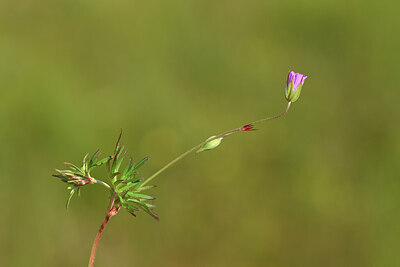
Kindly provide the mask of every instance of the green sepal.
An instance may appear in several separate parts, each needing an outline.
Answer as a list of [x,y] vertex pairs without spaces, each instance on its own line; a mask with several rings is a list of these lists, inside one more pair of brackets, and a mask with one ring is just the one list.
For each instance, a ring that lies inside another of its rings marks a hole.
[[285,92],[285,96],[288,101],[290,101],[291,94],[293,93],[293,81],[291,81],[289,85],[286,89]]
[[302,87],[302,85],[300,84],[296,91],[292,94],[290,102],[294,102],[297,101],[300,96]]
[[[197,150],[196,153],[200,153],[200,152],[209,150],[213,149],[218,146],[221,142],[222,141],[222,137],[220,137],[218,138],[213,140],[207,143]],[[206,140],[206,141],[211,139],[216,137],[214,136],[211,137]]]
[[297,101],[300,96],[301,92],[301,91],[303,84],[300,83],[295,92],[293,92],[293,82],[292,80],[288,88],[286,88],[285,93],[286,98],[289,102],[293,102]]

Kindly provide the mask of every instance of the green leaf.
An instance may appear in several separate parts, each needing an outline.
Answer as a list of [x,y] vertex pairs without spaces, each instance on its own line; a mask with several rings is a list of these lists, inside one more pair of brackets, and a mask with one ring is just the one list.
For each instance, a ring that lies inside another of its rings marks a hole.
[[130,177],[134,175],[135,174],[137,169],[141,167],[143,164],[147,162],[150,157],[146,157],[140,161],[127,171],[126,175],[124,176],[129,177]]
[[84,157],[83,159],[83,163],[82,168],[85,173],[88,171],[88,164],[87,160],[86,160],[89,154],[88,152]]
[[141,183],[139,182],[135,182],[137,183],[133,183],[133,185],[130,189],[129,191],[132,192],[138,192],[138,190],[140,186]]
[[151,200],[156,199],[152,196],[151,196],[139,193],[133,192],[128,192],[127,195],[129,195],[131,197],[141,199]]
[[76,173],[71,170],[60,170],[56,169],[54,170],[62,175],[69,174],[73,174]]
[[145,206],[151,209],[151,208],[155,208],[156,206],[152,204],[148,203],[143,203]]
[[122,128],[120,131],[120,134],[117,140],[117,142],[115,147],[114,154],[117,154],[118,149],[119,151],[120,145],[120,141],[122,134]]
[[156,187],[155,185],[147,185],[149,186],[144,186],[140,188],[140,191],[143,191]]
[[117,153],[113,156],[113,161],[111,166],[111,170],[114,174],[114,171],[118,158],[120,152],[120,148]]
[[140,161],[134,166],[134,170],[136,170],[142,166],[142,165],[148,161],[150,157],[146,157]]
[[71,188],[70,194],[67,200],[66,205],[66,209],[68,209],[70,201],[77,190],[75,186],[74,188]]
[[139,182],[145,178],[140,177],[136,177],[134,178],[128,179],[124,181],[125,180],[119,180],[114,183],[114,185],[117,191],[121,191],[121,188],[129,184],[134,184],[136,186],[141,184]]
[[146,207],[142,207],[143,212],[144,211],[158,221],[159,221],[159,218],[157,214],[155,213],[150,209]]
[[139,208],[132,205],[128,203],[127,203],[123,206],[129,210],[138,211],[139,211]]
[[100,153],[100,149],[98,149],[92,156],[89,162],[88,167],[90,169],[95,164]]
[[129,199],[128,201],[133,202],[138,206],[140,207],[140,209],[144,211],[154,218],[158,221],[159,220],[158,215],[154,213],[151,209],[152,208],[150,208],[145,205],[149,203],[147,203],[141,202],[137,200],[133,199]]
[[125,168],[122,174],[123,179],[129,171],[133,166],[132,161],[132,157],[131,159],[130,157],[129,162]]
[[125,180],[126,184],[127,183],[133,182],[133,183],[144,180],[144,178],[142,177],[135,177]]
[[135,198],[129,198],[125,200],[131,202],[138,204],[136,205],[141,205],[139,206],[143,205],[143,202]]
[[82,171],[80,168],[73,164],[68,162],[64,162],[64,164],[71,168],[73,171],[77,171],[77,172],[81,173]]
[[101,159],[103,160],[96,161],[96,163],[94,163],[92,167],[95,167],[103,165],[109,161],[111,160],[112,156],[108,156],[108,157]]
[[[121,165],[123,161],[124,157],[126,153],[126,152],[125,150],[124,156],[123,154],[121,158],[121,155],[118,155],[118,158],[117,162],[114,167],[114,172],[118,172]],[[121,149],[121,154],[122,154],[122,150],[125,148],[123,146]]]
[[120,183],[122,184],[119,184],[116,188],[117,191],[122,192],[123,192],[130,189],[131,188],[138,185],[137,183],[133,183],[125,184],[125,186],[120,186],[123,185],[124,185],[124,183]]
[[115,184],[117,180],[117,176],[121,173],[116,172],[118,173],[114,173],[110,175],[110,178],[113,184]]

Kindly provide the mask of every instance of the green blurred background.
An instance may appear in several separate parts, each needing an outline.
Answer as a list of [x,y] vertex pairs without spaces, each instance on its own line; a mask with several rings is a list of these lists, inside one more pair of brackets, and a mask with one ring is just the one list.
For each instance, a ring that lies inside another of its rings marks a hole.
[[286,107],[283,90],[288,70],[293,70],[308,75],[300,98],[284,118],[259,125],[259,131],[237,134],[227,139],[215,150],[188,157],[154,180],[158,186],[154,191],[160,222],[141,212],[136,219],[124,211],[110,221],[100,243],[95,266],[400,266],[400,228],[399,159],[400,151],[398,98],[399,70],[399,1],[315,1],[311,0],[283,1],[155,0],[151,1],[53,0],[1,0],[0,5],[0,158],[1,175],[0,256],[2,266],[86,266],[91,246],[108,204],[108,191],[96,185],[83,188],[81,197],[73,199],[67,212],[64,206],[68,193],[65,185],[51,176],[54,168],[62,168],[64,160],[79,164],[85,153],[101,148],[106,155],[112,150],[121,127],[124,131],[123,139],[134,159],[152,156],[140,173],[149,176],[179,154],[212,135],[264,117],[278,114]]

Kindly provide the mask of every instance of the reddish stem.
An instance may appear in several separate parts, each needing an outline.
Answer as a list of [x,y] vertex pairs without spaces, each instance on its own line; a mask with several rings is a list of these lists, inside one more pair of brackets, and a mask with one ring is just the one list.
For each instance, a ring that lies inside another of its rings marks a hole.
[[89,263],[89,267],[93,267],[95,258],[98,245],[99,242],[104,229],[107,223],[111,217],[109,213],[107,211],[107,214],[104,219],[103,223],[101,225],[94,242],[92,247],[90,259]]
[[101,225],[93,244],[90,257],[89,263],[88,267],[93,267],[97,249],[101,236],[104,230],[106,225],[111,217],[112,217],[117,214],[121,207],[119,204],[116,208],[115,196],[115,192],[114,192],[110,200],[109,209],[108,207],[107,213],[102,224]]

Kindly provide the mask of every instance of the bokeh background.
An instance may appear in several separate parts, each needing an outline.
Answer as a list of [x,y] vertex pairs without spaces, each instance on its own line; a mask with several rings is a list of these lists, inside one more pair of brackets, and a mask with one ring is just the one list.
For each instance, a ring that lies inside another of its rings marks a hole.
[[301,97],[284,118],[259,125],[259,131],[238,134],[225,139],[217,149],[188,157],[154,180],[158,187],[154,190],[160,223],[143,213],[136,218],[123,211],[108,224],[99,246],[95,266],[400,266],[400,221],[399,108],[399,1],[340,0],[336,1],[294,0],[283,1],[163,0],[144,1],[60,0],[1,0],[0,5],[0,158],[1,175],[0,256],[2,266],[86,266],[91,246],[108,204],[108,192],[99,185],[83,188],[81,197],[74,198],[67,212],[64,205],[68,195],[66,185],[51,176],[54,168],[62,168],[64,160],[79,164],[86,153],[101,148],[105,154],[111,153],[120,129],[124,129],[123,140],[135,160],[151,155],[151,159],[141,170],[142,175],[149,176],[173,158],[212,135],[264,117],[279,114],[286,106],[283,91],[288,69],[308,75]]

